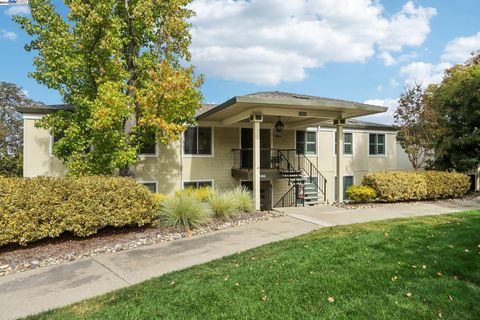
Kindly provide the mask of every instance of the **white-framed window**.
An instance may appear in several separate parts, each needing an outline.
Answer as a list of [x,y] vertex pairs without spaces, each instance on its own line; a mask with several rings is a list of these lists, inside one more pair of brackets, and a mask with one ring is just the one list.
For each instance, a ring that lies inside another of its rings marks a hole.
[[213,155],[213,132],[212,127],[204,127],[200,126],[198,127],[190,127],[184,132],[183,147],[183,154],[193,156],[209,156]]
[[137,181],[141,184],[147,187],[152,193],[156,193],[158,189],[158,182],[156,181]]
[[369,155],[385,155],[386,143],[385,134],[374,133],[370,133],[369,136]]
[[303,131],[297,130],[296,133],[296,146],[297,154],[314,155],[316,154],[317,146],[317,132],[315,131]]
[[[348,195],[347,197],[346,191],[349,186],[354,185],[354,176],[352,175],[346,175],[344,176],[343,177],[343,200],[348,200]],[[336,199],[336,190],[337,182],[337,178],[335,175],[334,180],[334,199]]]
[[212,187],[213,189],[214,183],[213,185],[213,180],[192,180],[190,181],[183,181],[182,185],[184,189],[189,188],[193,188],[195,189],[203,187]]
[[149,143],[143,144],[143,145],[140,149],[138,155],[141,157],[152,157],[157,156],[158,151],[158,147],[156,142],[155,140],[155,136],[153,135],[149,136],[151,143]]
[[[346,155],[353,155],[353,133],[351,132],[344,132],[344,145],[343,154]],[[337,134],[335,131],[334,138],[334,153],[336,156],[337,150]]]

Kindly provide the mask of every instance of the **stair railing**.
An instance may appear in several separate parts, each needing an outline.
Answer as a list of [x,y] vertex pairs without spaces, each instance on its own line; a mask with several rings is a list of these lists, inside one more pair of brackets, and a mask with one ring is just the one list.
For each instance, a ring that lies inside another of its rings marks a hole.
[[325,203],[326,199],[326,192],[327,180],[309,159],[302,153],[298,153],[298,168],[304,172],[308,176],[308,181],[312,183],[316,186],[318,190],[323,196]]
[[[275,205],[273,206],[274,208],[279,207],[287,207],[298,206],[299,204],[297,200],[297,190],[298,186],[299,185],[295,184],[285,193],[283,197],[279,199]],[[305,201],[303,200],[300,205],[305,205]]]

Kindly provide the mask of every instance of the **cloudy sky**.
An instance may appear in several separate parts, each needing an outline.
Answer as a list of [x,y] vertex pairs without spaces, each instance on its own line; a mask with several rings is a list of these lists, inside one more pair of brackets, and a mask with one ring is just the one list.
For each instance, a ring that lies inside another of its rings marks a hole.
[[[385,0],[194,0],[191,6],[198,14],[192,21],[193,42],[191,48],[193,62],[206,77],[206,81],[202,89],[207,103],[219,103],[233,96],[255,92],[277,90],[350,100],[388,106],[390,112],[368,119],[379,122],[391,123],[398,96],[407,84],[420,80],[424,85],[440,82],[445,68],[467,59],[472,51],[480,49],[480,0],[417,0],[413,1]],[[11,20],[11,14],[29,14],[28,7],[12,7],[0,7],[0,81],[7,81],[19,84],[26,90],[31,98],[48,103],[61,103],[61,99],[56,92],[46,89],[27,77],[27,73],[32,70],[32,55],[22,49],[28,38]]]

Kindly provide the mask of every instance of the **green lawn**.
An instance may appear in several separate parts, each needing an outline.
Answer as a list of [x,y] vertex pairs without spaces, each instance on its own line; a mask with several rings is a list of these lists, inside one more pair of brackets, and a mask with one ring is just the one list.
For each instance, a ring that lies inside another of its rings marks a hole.
[[[31,319],[320,319],[480,319],[480,210],[462,213],[431,217],[386,221],[322,229],[301,237],[276,243],[182,271],[173,273],[109,294],[64,308],[28,318]],[[328,302],[330,296],[335,302]]]

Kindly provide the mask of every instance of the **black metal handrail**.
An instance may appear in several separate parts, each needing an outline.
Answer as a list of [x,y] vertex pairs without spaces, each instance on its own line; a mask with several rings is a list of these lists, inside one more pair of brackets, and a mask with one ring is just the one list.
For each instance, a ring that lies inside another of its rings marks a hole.
[[[273,207],[275,208],[280,207],[287,207],[298,206],[297,191],[298,185],[293,185],[285,194],[282,198],[281,197]],[[303,198],[301,204],[301,205],[305,206],[305,202]]]
[[326,190],[327,180],[315,166],[308,158],[305,154],[301,153],[297,155],[299,159],[298,164],[298,168],[306,173],[307,177],[309,178],[309,182],[313,183],[316,186],[320,193],[322,193],[325,201],[326,201]]

